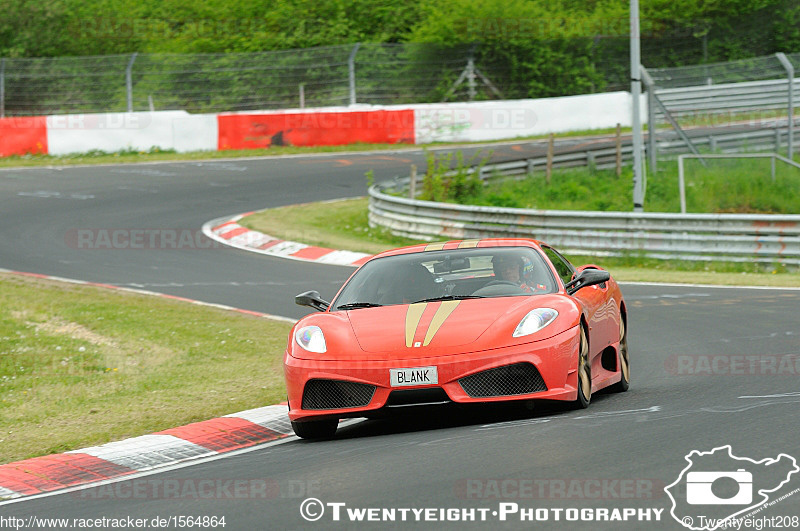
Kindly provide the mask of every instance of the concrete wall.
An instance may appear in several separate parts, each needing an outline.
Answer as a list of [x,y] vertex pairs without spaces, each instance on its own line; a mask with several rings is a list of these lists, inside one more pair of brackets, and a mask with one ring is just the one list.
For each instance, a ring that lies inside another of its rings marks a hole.
[[631,96],[625,92],[608,93],[541,99],[386,106],[361,105],[350,107],[194,115],[181,111],[85,114],[0,119],[0,156],[29,153],[45,153],[60,155],[96,150],[110,152],[125,150],[147,151],[153,148],[182,152],[258,148],[280,145],[308,146],[359,143],[416,143],[503,140],[527,136],[614,127],[618,123],[631,126]]
[[191,115],[184,111],[163,111],[159,112],[115,113],[63,115],[55,115],[46,117],[48,153],[58,155],[95,150],[110,152],[130,149],[140,151],[147,151],[154,147],[161,149],[173,149],[180,151],[215,150],[217,146],[216,120],[214,115]]

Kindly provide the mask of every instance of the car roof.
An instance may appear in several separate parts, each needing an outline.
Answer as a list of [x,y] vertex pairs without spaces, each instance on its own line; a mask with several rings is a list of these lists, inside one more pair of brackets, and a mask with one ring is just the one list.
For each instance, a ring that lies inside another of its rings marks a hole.
[[472,239],[454,240],[419,244],[388,250],[374,256],[372,259],[395,255],[419,253],[428,251],[449,250],[472,248],[513,247],[525,247],[538,248],[543,243],[537,240],[522,238],[487,238],[483,239]]

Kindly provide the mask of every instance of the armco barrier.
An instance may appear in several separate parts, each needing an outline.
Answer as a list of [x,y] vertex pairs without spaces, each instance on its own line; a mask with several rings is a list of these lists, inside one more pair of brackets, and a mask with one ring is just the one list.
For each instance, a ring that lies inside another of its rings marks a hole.
[[556,211],[461,205],[408,199],[385,193],[403,181],[373,185],[369,191],[369,225],[388,228],[393,234],[420,239],[459,239],[497,237],[523,237],[540,239],[569,252],[577,253],[618,255],[629,253],[640,253],[650,257],[671,259],[779,262],[787,264],[800,264],[800,215],[704,214]]
[[[724,110],[731,112],[742,112],[750,110],[786,109],[788,98],[788,81],[783,79],[731,83],[675,88],[657,89],[656,94],[673,115],[678,116],[686,114],[694,115],[706,111],[720,112]],[[793,82],[794,102],[800,102],[800,78],[795,78]],[[656,114],[661,115],[661,110],[657,109]]]

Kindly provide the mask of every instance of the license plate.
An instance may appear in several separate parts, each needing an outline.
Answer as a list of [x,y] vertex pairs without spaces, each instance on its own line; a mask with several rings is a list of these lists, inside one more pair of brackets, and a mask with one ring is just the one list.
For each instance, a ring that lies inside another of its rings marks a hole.
[[392,387],[410,386],[434,384],[438,384],[438,375],[436,366],[430,366],[428,367],[390,369],[390,379]]

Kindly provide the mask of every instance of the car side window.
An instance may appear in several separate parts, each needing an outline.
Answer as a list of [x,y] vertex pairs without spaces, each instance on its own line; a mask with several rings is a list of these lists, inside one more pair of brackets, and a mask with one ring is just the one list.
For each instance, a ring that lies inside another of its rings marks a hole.
[[559,276],[565,285],[571,280],[574,274],[575,270],[568,260],[561,255],[556,251],[550,247],[542,246],[542,249],[553,264]]

